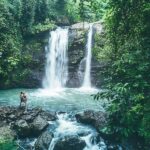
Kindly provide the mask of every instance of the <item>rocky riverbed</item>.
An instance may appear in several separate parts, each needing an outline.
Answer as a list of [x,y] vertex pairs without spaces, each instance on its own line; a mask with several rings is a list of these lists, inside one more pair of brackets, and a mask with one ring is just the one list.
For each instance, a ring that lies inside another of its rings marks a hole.
[[92,150],[119,149],[119,146],[110,144],[108,140],[102,137],[98,130],[102,129],[106,125],[107,121],[107,116],[104,112],[96,111],[89,110],[75,114],[70,113],[60,112],[45,111],[40,108],[29,109],[25,112],[24,108],[10,107],[0,107],[0,139],[7,138],[13,141],[17,141],[18,147],[19,149],[32,150],[32,149],[39,150],[84,150]]

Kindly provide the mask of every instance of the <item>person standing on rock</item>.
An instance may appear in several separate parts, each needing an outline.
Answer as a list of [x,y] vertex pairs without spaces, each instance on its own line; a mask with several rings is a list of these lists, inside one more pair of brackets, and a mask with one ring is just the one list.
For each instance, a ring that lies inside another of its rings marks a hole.
[[20,106],[21,108],[21,104],[24,103],[25,105],[25,110],[27,110],[27,97],[25,93],[24,92],[20,92]]

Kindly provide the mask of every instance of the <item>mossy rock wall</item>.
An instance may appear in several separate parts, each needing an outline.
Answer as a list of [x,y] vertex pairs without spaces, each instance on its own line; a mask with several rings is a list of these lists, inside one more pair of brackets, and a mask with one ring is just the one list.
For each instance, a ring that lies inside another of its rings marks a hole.
[[[84,24],[82,23],[78,23],[71,26],[69,32],[69,47],[68,51],[69,65],[69,76],[67,84],[68,87],[81,87],[83,82],[84,75],[85,69],[85,62],[86,60],[84,58],[86,54],[86,45],[88,33],[89,25],[90,24],[85,22]],[[93,32],[94,30],[93,39],[92,57],[91,66],[91,81],[93,86],[99,87],[103,84],[104,80],[102,73],[106,64],[104,60],[102,61],[98,60],[97,56],[94,54],[94,50],[95,44],[96,46],[99,41],[97,40],[95,40],[95,34],[100,37],[102,33],[102,25],[98,23],[97,23],[93,25]]]
[[[7,84],[3,85],[3,88],[38,88],[42,87],[42,80],[44,76],[45,72],[46,55],[45,51],[45,47],[48,43],[48,42],[50,31],[47,31],[28,36],[24,38],[24,41],[23,46],[21,52],[21,60],[19,64],[18,68],[16,68],[10,76],[9,82]],[[86,54],[86,45],[88,32],[89,24],[87,23],[83,26],[82,22],[69,27],[69,35],[68,56],[68,70],[69,74],[68,76],[67,87],[79,87],[82,85],[83,81],[85,65],[85,61],[84,58]],[[92,53],[93,53],[92,59],[91,70],[91,76],[92,84],[97,87],[101,86],[101,85],[103,81],[102,72],[104,68],[105,64],[104,61],[99,61],[94,53],[94,45],[98,43],[94,43],[95,42],[99,42],[95,40],[94,39],[93,43],[93,49]],[[101,33],[98,31],[99,27],[97,24],[95,27],[94,25],[94,34],[100,36]],[[81,69],[80,74],[79,73],[79,69]]]
[[19,88],[17,87],[26,88],[37,88],[42,86],[42,79],[44,75],[45,65],[45,46],[48,43],[49,31],[42,33],[25,37],[23,46],[21,52],[21,60],[19,65],[18,68],[16,68],[11,76],[11,82],[6,85],[5,84],[5,88]]

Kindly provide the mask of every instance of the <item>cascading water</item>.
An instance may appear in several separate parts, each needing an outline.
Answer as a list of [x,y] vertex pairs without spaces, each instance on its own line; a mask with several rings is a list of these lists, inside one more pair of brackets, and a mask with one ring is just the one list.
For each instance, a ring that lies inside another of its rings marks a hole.
[[43,81],[43,87],[46,89],[55,89],[64,87],[66,83],[68,75],[68,63],[67,65],[68,60],[67,56],[68,44],[68,29],[57,28],[55,31],[50,32],[50,36],[49,40],[48,45],[46,48],[46,60],[45,77]]
[[86,60],[85,69],[84,78],[82,87],[85,88],[90,88],[91,86],[91,78],[90,74],[91,70],[91,65],[92,51],[92,43],[93,29],[93,24],[90,24],[90,28],[89,29],[87,43],[86,47],[86,51],[87,55],[86,53],[86,58],[83,58]]
[[[58,126],[53,131],[54,136],[52,140],[48,150],[54,150],[54,148],[57,142],[65,137],[70,136],[75,137],[73,136],[77,136],[80,139],[84,141],[85,141],[86,145],[83,149],[84,150],[106,150],[106,144],[105,144],[103,139],[101,139],[97,142],[96,138],[97,136],[97,132],[92,127],[86,126],[82,124],[78,123],[74,117],[75,116],[70,116],[70,115],[66,113],[64,114],[58,114],[58,119],[56,124],[53,124],[54,126]],[[52,123],[51,125],[52,127]]]

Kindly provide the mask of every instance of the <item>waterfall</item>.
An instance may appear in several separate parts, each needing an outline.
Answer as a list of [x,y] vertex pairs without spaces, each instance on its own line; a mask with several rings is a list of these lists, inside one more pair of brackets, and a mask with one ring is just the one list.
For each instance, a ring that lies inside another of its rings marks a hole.
[[54,31],[51,31],[50,34],[48,45],[46,48],[46,63],[45,72],[45,76],[43,80],[43,87],[46,89],[55,89],[64,87],[66,83],[68,75],[68,60],[67,56],[68,44],[68,29],[58,28]]
[[82,87],[86,88],[90,88],[91,86],[91,78],[90,74],[91,70],[91,65],[92,51],[92,43],[93,29],[93,24],[90,24],[90,28],[89,29],[87,42],[86,49],[86,57],[84,59],[86,60],[85,71],[84,75],[84,79]]

